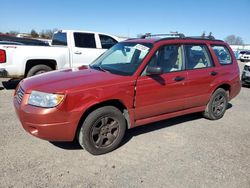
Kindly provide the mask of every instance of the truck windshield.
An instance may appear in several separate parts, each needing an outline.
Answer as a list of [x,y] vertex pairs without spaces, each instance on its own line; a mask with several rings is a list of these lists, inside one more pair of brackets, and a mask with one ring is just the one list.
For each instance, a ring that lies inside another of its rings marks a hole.
[[148,43],[123,42],[115,45],[96,60],[90,65],[91,68],[98,69],[104,71],[108,71],[114,74],[129,76],[129,75],[133,75],[134,73],[140,65],[145,57],[148,53],[152,47],[152,44]]

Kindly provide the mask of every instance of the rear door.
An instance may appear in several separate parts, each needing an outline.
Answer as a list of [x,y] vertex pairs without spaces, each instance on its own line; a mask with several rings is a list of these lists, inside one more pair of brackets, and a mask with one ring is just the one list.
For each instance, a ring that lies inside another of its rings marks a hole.
[[155,116],[169,113],[178,111],[183,109],[185,104],[185,95],[187,88],[186,81],[187,83],[187,73],[184,69],[184,65],[183,50],[182,46],[177,44],[178,45],[166,45],[159,48],[152,57],[147,66],[158,66],[162,67],[164,73],[160,75],[146,75],[144,71],[137,81],[136,88],[135,120],[138,120],[148,118]]
[[184,44],[185,57],[185,61],[186,63],[185,68],[188,73],[188,79],[187,84],[188,86],[187,99],[186,103],[185,108],[190,108],[203,106],[207,104],[209,100],[210,96],[210,91],[211,87],[213,87],[214,80],[217,79],[219,73],[217,67],[215,67],[215,63],[213,61],[207,45],[205,44],[186,44],[185,46]]
[[78,67],[82,65],[87,65],[91,63],[105,51],[105,49],[102,49],[99,43],[95,42],[99,40],[98,35],[93,33],[86,33],[74,32],[73,34],[74,42],[72,51],[73,61],[73,67]]

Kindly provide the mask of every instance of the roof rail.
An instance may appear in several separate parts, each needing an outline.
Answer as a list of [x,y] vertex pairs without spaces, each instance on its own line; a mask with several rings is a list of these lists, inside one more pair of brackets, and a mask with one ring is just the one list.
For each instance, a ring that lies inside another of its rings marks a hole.
[[200,39],[205,39],[212,40],[216,40],[214,36],[211,35],[207,36],[191,36],[187,38]]
[[176,33],[162,34],[153,34],[153,35],[150,33],[146,33],[146,34],[141,36],[142,39],[144,39],[148,37],[162,37],[160,36],[174,37],[185,38],[185,35],[184,34],[175,32]]

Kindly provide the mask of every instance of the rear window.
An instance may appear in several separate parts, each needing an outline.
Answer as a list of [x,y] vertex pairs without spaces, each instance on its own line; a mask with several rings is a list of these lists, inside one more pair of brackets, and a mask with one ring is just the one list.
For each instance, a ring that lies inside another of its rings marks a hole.
[[96,45],[95,38],[94,34],[84,33],[74,33],[75,46],[77,47],[84,48],[96,48]]
[[56,45],[67,46],[67,38],[66,33],[56,33],[53,35],[52,44],[52,45]]
[[232,64],[232,60],[231,53],[230,55],[228,48],[224,46],[214,45],[212,47],[221,65],[225,65]]
[[211,67],[213,66],[213,62],[212,60],[209,52],[206,45],[198,45],[194,44],[196,45],[184,45],[186,57],[186,69],[190,69],[188,70],[195,69],[206,68]]

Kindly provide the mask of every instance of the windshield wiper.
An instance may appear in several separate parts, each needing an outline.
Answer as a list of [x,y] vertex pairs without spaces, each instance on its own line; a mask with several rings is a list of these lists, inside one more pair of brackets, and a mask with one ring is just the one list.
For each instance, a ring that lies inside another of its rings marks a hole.
[[101,65],[90,65],[91,68],[100,70],[104,72],[105,72],[107,71],[103,68],[102,67]]

